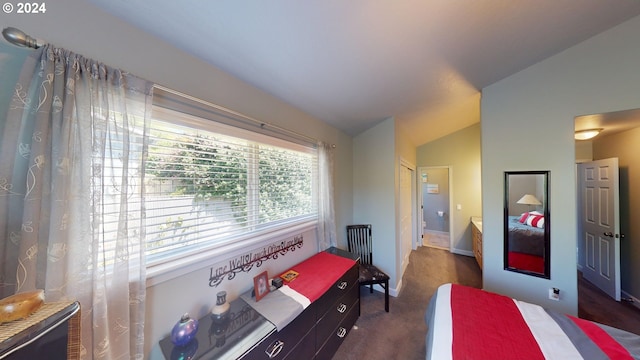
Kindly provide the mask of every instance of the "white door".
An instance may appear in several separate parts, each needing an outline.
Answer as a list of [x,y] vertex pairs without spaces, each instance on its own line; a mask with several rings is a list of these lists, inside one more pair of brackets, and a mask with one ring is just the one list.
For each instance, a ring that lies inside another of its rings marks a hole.
[[401,166],[400,175],[400,230],[402,262],[402,271],[404,272],[409,262],[409,256],[412,249],[413,229],[412,195],[413,171],[405,166]]
[[584,258],[583,273],[584,278],[598,287],[617,301],[620,301],[620,237],[619,214],[619,181],[618,158],[600,160],[578,164],[578,178],[580,195],[581,211],[580,217],[581,227],[579,238],[579,250]]

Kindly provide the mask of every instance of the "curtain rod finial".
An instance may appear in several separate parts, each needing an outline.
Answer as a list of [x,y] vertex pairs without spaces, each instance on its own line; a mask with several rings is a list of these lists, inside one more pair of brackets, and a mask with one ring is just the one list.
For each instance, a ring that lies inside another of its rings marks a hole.
[[37,48],[41,46],[38,40],[28,35],[22,31],[18,29],[12,27],[8,27],[3,29],[2,33],[5,39],[9,42],[16,45],[26,47]]

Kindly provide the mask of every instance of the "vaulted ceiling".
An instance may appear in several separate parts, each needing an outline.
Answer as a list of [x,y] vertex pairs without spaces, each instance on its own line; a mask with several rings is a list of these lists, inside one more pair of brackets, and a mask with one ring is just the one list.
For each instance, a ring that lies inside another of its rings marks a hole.
[[640,14],[640,0],[446,0],[228,0],[212,1],[190,0],[89,0],[101,8],[316,117],[354,136],[393,115],[418,146],[480,121],[480,93],[481,89],[603,31]]

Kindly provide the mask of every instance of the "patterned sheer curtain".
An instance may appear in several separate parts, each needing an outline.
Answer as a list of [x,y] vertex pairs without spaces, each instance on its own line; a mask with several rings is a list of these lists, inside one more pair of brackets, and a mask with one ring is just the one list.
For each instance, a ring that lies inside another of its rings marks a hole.
[[334,164],[333,147],[329,144],[318,142],[319,189],[319,202],[318,238],[319,250],[321,251],[337,244],[333,194],[334,194],[333,178],[334,176],[333,172]]
[[150,113],[152,84],[123,72],[65,50],[47,45],[33,52],[26,60],[11,100],[5,122],[0,124],[0,235],[2,239],[1,252],[0,297],[35,289],[45,289],[45,301],[79,300],[81,306],[81,357],[89,359],[135,359],[143,357],[143,339],[145,292],[143,171],[145,154],[146,118]]

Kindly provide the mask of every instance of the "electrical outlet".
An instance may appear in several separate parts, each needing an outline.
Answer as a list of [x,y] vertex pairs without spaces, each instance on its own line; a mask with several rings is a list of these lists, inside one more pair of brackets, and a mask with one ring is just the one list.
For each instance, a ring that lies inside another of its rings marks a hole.
[[560,290],[557,288],[549,288],[549,299],[556,301],[559,301],[560,299]]

